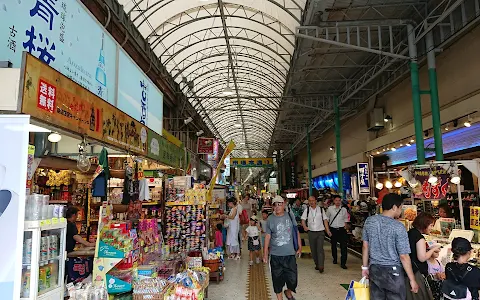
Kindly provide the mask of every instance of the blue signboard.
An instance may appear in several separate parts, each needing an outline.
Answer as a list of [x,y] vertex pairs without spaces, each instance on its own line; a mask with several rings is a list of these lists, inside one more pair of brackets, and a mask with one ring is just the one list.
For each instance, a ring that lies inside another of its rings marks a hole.
[[154,131],[162,136],[163,120],[163,95],[151,81],[125,53],[122,49],[119,53],[119,65],[118,100],[117,107]]
[[104,30],[102,26],[97,22],[77,0],[0,0],[0,61],[10,61],[15,69],[21,67],[22,52],[27,51],[79,84],[105,100],[113,104],[115,95],[116,53],[116,43]]
[[368,194],[370,193],[369,174],[369,170],[368,163],[357,163],[358,181],[359,189],[359,193],[362,194]]

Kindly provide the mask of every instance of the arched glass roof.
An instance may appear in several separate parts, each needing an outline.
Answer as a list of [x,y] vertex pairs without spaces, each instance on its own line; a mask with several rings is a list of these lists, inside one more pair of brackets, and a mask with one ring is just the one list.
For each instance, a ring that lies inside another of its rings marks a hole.
[[[141,33],[149,42],[154,51],[210,128],[225,143],[232,139],[237,145],[235,156],[265,156],[271,140],[295,47],[295,27],[300,25],[307,0],[118,0]],[[223,92],[228,87],[234,90],[233,96],[225,96]]]

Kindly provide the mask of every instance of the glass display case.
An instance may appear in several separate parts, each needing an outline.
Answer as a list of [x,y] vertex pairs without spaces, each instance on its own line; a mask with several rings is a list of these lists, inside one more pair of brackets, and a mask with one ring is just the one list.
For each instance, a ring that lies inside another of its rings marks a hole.
[[23,247],[22,262],[21,299],[29,299],[33,300],[40,299],[63,299],[64,292],[65,248],[66,229],[67,223],[64,218],[58,219],[54,218],[40,221],[25,221]]

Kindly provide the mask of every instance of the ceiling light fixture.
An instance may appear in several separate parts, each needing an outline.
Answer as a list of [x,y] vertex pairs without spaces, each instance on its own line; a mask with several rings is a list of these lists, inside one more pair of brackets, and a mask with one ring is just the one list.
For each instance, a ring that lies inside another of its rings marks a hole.
[[197,136],[201,136],[204,132],[205,131],[201,130],[196,133]]
[[383,183],[377,181],[376,186],[376,187],[378,190],[382,190],[384,186]]
[[184,120],[184,124],[186,125],[192,122],[194,120],[192,119],[194,118],[190,117]]
[[461,179],[459,175],[454,173],[453,170],[451,174],[450,177],[451,175],[450,182],[453,184],[460,184]]
[[445,127],[445,131],[449,131],[449,126],[448,123]]
[[435,185],[438,181],[438,177],[437,177],[432,173],[429,174],[428,182],[433,185]]
[[392,119],[393,118],[389,115],[387,115],[384,117],[384,121],[387,122],[391,121]]
[[407,143],[406,146],[410,147],[412,145],[409,143]]
[[62,136],[57,132],[53,132],[48,135],[48,139],[50,142],[55,143],[59,142],[62,138]]
[[470,117],[469,115],[467,121],[464,122],[464,126],[467,127],[471,127],[471,122],[472,122]]
[[411,138],[410,143],[414,143],[414,139],[412,139]]
[[336,148],[334,146],[330,146],[329,150],[332,151]]
[[398,188],[402,187],[402,183],[400,181],[396,181],[394,184],[395,187]]
[[391,151],[396,151],[397,150],[394,146],[393,148],[392,146]]
[[227,86],[223,91],[223,95],[228,96],[230,96],[234,94],[234,92],[227,84]]
[[388,179],[385,183],[385,187],[388,189],[391,189],[393,186],[392,182],[389,180]]

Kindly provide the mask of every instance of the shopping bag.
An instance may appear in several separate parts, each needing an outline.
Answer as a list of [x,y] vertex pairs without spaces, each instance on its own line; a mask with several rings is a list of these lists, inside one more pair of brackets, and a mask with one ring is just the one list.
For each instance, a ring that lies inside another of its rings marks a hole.
[[369,286],[368,281],[369,280],[364,277],[358,282],[352,280],[349,286],[345,300],[370,300]]

